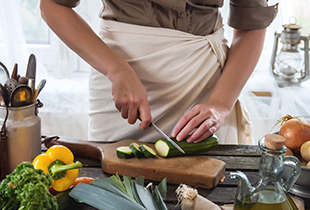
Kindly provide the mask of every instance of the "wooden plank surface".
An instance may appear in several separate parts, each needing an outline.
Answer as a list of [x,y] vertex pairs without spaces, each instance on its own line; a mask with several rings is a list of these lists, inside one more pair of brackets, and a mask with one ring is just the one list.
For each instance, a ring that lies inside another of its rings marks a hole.
[[[206,189],[197,187],[198,193],[218,205],[231,204],[234,202],[235,195],[237,188],[237,180],[228,178],[231,171],[243,171],[246,175],[253,186],[259,179],[258,167],[260,156],[260,149],[256,146],[228,145],[219,145],[217,148],[205,154],[210,157],[226,162],[226,170],[224,174],[225,178],[223,182],[220,182],[214,189]],[[83,168],[80,169],[79,176],[87,176],[97,178],[106,178],[110,176],[110,174],[105,173],[101,170],[99,161],[91,158],[79,157],[75,158],[83,163]],[[167,189],[168,189],[166,203],[169,210],[181,210],[180,206],[177,205],[178,203],[175,191],[179,185],[172,184],[168,184]],[[76,205],[67,209],[86,210],[95,210],[95,208],[82,204]],[[310,210],[310,199],[304,199],[306,208],[306,210]],[[159,183],[155,181],[145,180],[145,184],[152,182],[157,185]]]

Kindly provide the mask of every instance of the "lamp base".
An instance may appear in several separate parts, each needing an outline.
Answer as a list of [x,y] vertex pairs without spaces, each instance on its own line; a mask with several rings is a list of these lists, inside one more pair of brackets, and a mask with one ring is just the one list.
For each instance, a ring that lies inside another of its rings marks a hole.
[[275,80],[276,84],[280,87],[293,86],[300,86],[300,84],[301,84],[299,80],[295,78],[293,79],[287,79],[280,77],[276,77]]

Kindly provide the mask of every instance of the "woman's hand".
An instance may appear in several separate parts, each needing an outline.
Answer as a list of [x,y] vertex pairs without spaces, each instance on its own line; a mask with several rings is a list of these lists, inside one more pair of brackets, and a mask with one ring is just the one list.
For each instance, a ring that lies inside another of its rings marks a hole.
[[196,143],[201,141],[205,139],[218,130],[223,124],[230,113],[230,109],[226,108],[227,107],[215,103],[213,104],[208,102],[204,104],[199,104],[195,106],[181,118],[177,124],[174,128],[171,135],[172,137],[176,137],[178,141],[185,139],[189,134],[191,135],[187,138],[187,142],[192,142]]
[[136,73],[126,61],[108,46],[97,35],[82,17],[77,14],[73,9],[56,3],[52,0],[40,0],[40,7],[42,17],[48,25],[63,42],[96,70],[107,76],[112,83],[112,93],[116,108],[120,111],[123,118],[128,119],[129,124],[133,124],[137,119],[137,113],[140,112],[140,117],[142,121],[140,125],[140,129],[146,129],[151,121],[151,117],[150,108],[147,99],[147,93]]
[[[265,36],[265,29],[255,30],[249,30],[247,31],[234,29],[234,35],[225,66],[222,72],[222,74],[213,91],[210,97],[206,103],[194,106],[191,110],[182,117],[177,124],[171,134],[172,137],[176,137],[180,141],[184,139],[189,135],[188,142],[199,142],[218,130],[222,126],[235,104],[243,87],[255,68],[261,53]],[[198,129],[191,133],[196,127]]]
[[140,124],[140,129],[147,129],[152,119],[151,116],[149,104],[147,98],[147,93],[139,78],[126,61],[121,58],[119,58],[117,63],[117,65],[121,64],[120,59],[124,60],[123,61],[123,66],[118,67],[118,69],[114,70],[113,76],[109,76],[112,83],[112,93],[115,106],[121,113],[121,115],[124,119],[128,119],[128,124],[133,124],[137,121],[138,113],[140,113],[140,117],[142,121]]

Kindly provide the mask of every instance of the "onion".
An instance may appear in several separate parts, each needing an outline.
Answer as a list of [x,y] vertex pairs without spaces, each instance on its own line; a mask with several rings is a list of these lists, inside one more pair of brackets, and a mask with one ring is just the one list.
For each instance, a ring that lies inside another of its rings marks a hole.
[[286,140],[284,144],[287,148],[291,149],[294,152],[298,152],[300,149],[301,145],[305,142],[310,140],[310,124],[302,120],[297,117],[293,117],[289,115],[287,115],[277,121],[279,122],[277,123],[281,123],[281,127],[279,131],[279,135],[285,136]]

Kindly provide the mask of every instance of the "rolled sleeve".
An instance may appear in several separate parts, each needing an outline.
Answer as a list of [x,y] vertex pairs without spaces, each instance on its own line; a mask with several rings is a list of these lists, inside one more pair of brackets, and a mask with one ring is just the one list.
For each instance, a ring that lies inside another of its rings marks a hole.
[[75,7],[79,4],[80,0],[52,0],[58,4],[60,4],[71,8]]
[[278,4],[271,6],[267,6],[267,2],[264,0],[230,0],[230,12],[228,20],[228,25],[236,29],[245,30],[256,30],[265,28],[269,26],[277,15],[278,8]]

